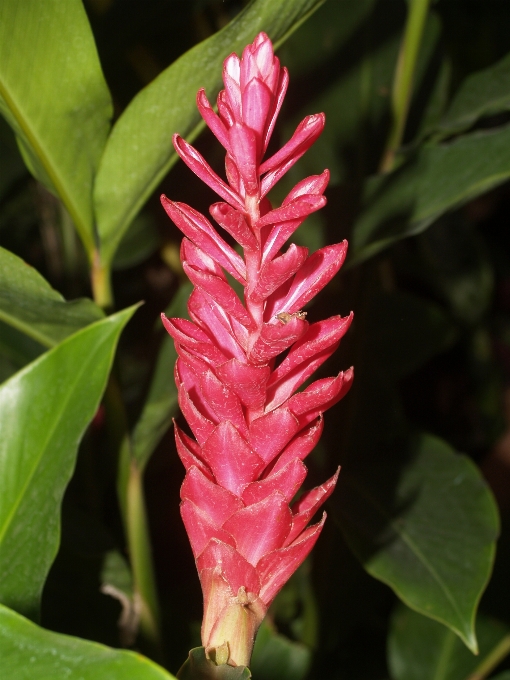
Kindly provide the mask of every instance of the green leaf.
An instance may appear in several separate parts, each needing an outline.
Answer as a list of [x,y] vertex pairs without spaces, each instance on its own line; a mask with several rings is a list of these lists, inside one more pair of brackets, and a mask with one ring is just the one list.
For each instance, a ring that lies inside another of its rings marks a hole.
[[436,132],[443,136],[459,133],[472,127],[480,118],[502,112],[510,110],[510,54],[507,54],[504,58],[490,67],[476,72],[467,77],[462,83],[436,129]]
[[258,632],[250,665],[250,669],[257,680],[305,680],[311,664],[311,651],[304,645],[290,640],[274,631],[266,619],[262,624]]
[[[403,448],[394,451],[392,464],[382,459],[368,467],[360,461],[357,473],[353,465],[342,473],[339,500],[341,504],[342,526],[350,545],[370,574],[390,586],[405,604],[413,609],[450,627],[473,652],[477,649],[474,625],[477,605],[491,573],[498,530],[498,513],[492,494],[477,468],[467,457],[458,454],[440,439],[422,434],[412,444],[408,452]],[[395,475],[395,462],[405,453],[406,457]]]
[[[134,430],[132,438],[132,454],[138,463],[139,468],[143,470],[151,455],[170,425],[178,409],[177,390],[174,379],[174,367],[177,356],[172,338],[165,332],[148,395],[141,415]],[[180,287],[172,302],[165,311],[168,318],[173,316],[187,318],[187,302],[192,290],[191,284],[187,283]]]
[[388,644],[388,662],[392,680],[464,680],[486,661],[495,648],[508,636],[510,629],[506,625],[482,615],[477,616],[477,634],[480,649],[478,657],[472,654],[451,630],[432,620],[414,612],[400,604],[392,618]]
[[216,665],[213,661],[207,658],[204,647],[200,647],[190,650],[188,658],[179,671],[176,677],[180,680],[250,680],[252,676],[249,669],[245,666],[240,666],[234,667],[227,664]]
[[148,659],[137,653],[109,648],[99,644],[45,630],[0,604],[0,654],[3,677],[13,680],[93,680],[170,680],[174,677]]
[[94,176],[108,135],[112,113],[112,103],[101,69],[92,34],[82,2],[78,0],[23,0],[23,2],[0,2],[0,110],[14,130],[25,161],[32,173],[63,201],[73,220],[89,254],[94,249],[94,222],[91,196]]
[[37,271],[15,255],[0,247],[0,321],[23,333],[47,348],[52,347],[81,328],[104,317],[103,313],[90,299],[80,299],[68,302],[56,291],[48,283]]
[[425,146],[405,164],[389,175],[370,178],[367,183],[364,198],[364,208],[354,225],[351,246],[353,254],[351,264],[367,259],[397,240],[417,234],[423,231],[445,212],[459,206],[501,184],[510,177],[510,125],[495,130],[471,133],[446,144],[432,144]]
[[506,671],[490,679],[492,680],[510,680],[510,671]]
[[30,617],[37,617],[39,602],[45,579],[58,549],[60,528],[60,507],[63,495],[74,468],[78,445],[86,428],[96,411],[106,383],[120,332],[135,310],[131,308],[89,326],[70,337],[19,372],[0,387],[0,470],[0,574],[0,602]]
[[214,98],[221,86],[223,60],[232,52],[241,52],[260,30],[266,31],[275,43],[281,42],[312,12],[325,0],[253,0],[225,28],[191,49],[170,66],[135,97],[116,123],[108,141],[98,174],[94,191],[94,196],[103,263],[109,264],[126,230],[145,202],[178,158],[172,146],[172,134],[177,132],[189,140],[194,139],[203,127],[196,106],[196,94],[199,88],[204,87],[209,97]]

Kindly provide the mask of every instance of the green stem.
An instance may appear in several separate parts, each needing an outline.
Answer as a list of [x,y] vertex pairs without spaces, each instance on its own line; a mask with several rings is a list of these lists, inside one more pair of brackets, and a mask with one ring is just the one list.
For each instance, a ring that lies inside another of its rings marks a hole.
[[392,91],[392,126],[380,167],[381,172],[388,172],[393,169],[396,153],[402,142],[412,93],[413,81],[417,58],[425,24],[430,0],[408,0],[409,7],[406,26],[397,62]]
[[101,260],[99,252],[95,249],[92,256],[91,269],[91,280],[93,296],[94,300],[98,306],[105,310],[109,310],[113,308],[114,304],[112,288],[110,279],[111,275],[109,266],[104,264]]
[[111,375],[105,395],[105,404],[107,408],[110,446],[116,451],[120,451],[117,472],[117,491],[121,513],[125,531],[133,578],[134,592],[140,606],[140,632],[149,649],[150,655],[157,661],[163,661],[159,622],[159,613],[148,526],[143,484],[143,472],[133,459],[126,415],[121,393],[117,381]]
[[136,464],[132,461],[130,467],[130,471],[127,490],[127,522],[129,546],[136,589],[141,599],[141,617],[140,621],[142,633],[156,648],[160,648],[159,621],[159,614],[151,552],[143,486],[143,475]]
[[484,680],[503,660],[510,652],[510,635],[506,635],[493,649],[485,658],[467,679],[468,680]]

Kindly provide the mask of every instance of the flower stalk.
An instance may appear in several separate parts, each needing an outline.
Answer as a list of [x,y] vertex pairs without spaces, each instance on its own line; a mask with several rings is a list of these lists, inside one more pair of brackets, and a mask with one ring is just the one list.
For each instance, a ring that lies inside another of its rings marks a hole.
[[[289,141],[271,157],[264,158],[289,82],[287,69],[281,68],[268,36],[261,32],[245,49],[241,59],[233,53],[225,60],[223,74],[225,89],[218,94],[216,114],[202,89],[197,94],[197,105],[203,118],[225,150],[226,181],[216,174],[197,150],[176,134],[173,146],[187,166],[223,199],[209,207],[212,218],[229,235],[226,240],[206,217],[187,205],[161,197],[164,209],[184,235],[180,253],[184,271],[194,286],[188,305],[190,320],[162,317],[165,328],[174,339],[178,356],[175,371],[180,407],[194,437],[175,426],[177,450],[187,472],[181,490],[181,513],[192,547],[204,596],[202,642],[210,657],[218,654],[232,665],[248,665],[256,632],[276,594],[311,551],[324,525],[325,513],[319,523],[307,525],[335,487],[339,470],[326,482],[292,501],[308,473],[303,461],[316,445],[323,428],[323,413],[346,394],[354,378],[352,368],[332,378],[319,379],[297,392],[335,350],[350,324],[353,315],[309,323],[302,308],[336,275],[346,256],[347,242],[328,246],[310,255],[307,248],[291,244],[284,253],[281,248],[308,215],[324,206],[329,171],[301,180],[278,207],[273,208],[266,195],[321,134],[325,123],[324,113],[305,117]],[[244,287],[243,302],[229,285],[227,273]],[[243,257],[229,244],[228,237],[242,246]],[[278,364],[277,357],[285,351],[286,355]]]

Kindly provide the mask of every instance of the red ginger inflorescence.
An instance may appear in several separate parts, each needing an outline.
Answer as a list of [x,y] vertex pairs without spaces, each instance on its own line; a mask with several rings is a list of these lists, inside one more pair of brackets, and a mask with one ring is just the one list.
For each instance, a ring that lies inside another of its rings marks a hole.
[[[263,160],[288,84],[288,71],[281,67],[267,35],[260,33],[239,59],[234,53],[224,61],[223,78],[225,89],[218,94],[216,115],[202,90],[197,94],[197,105],[204,120],[226,150],[226,184],[197,151],[176,134],[173,145],[187,166],[224,200],[209,207],[212,217],[243,249],[244,259],[227,243],[204,216],[187,205],[161,198],[165,211],[184,234],[181,251],[182,267],[195,287],[187,304],[191,321],[163,316],[164,326],[174,340],[178,354],[175,372],[181,410],[195,438],[191,438],[175,425],[177,450],[187,472],[181,491],[181,512],[194,554],[205,600],[201,642],[208,649],[228,644],[229,664],[247,665],[258,626],[277,593],[310,552],[320,533],[326,516],[316,525],[306,525],[334,488],[338,474],[289,505],[308,473],[303,461],[317,443],[323,428],[322,413],[345,395],[353,380],[352,368],[333,378],[320,379],[295,392],[336,349],[352,318],[335,316],[309,325],[302,308],[332,279],[345,259],[347,242],[327,246],[308,256],[307,248],[291,244],[284,253],[280,248],[308,215],[324,206],[329,173],[308,177],[294,187],[279,208],[273,209],[265,195],[314,142],[323,130],[325,119],[323,113],[306,117],[286,144],[267,160]],[[244,287],[244,305],[229,284],[225,271]],[[288,349],[287,355],[275,368],[275,358]]]

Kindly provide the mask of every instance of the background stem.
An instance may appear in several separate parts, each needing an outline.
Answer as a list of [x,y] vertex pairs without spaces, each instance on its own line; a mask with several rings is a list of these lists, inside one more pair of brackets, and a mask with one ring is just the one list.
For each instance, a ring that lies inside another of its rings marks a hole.
[[392,126],[380,167],[380,172],[388,172],[393,169],[396,151],[400,146],[403,138],[413,87],[413,80],[418,52],[420,46],[427,15],[430,0],[408,0],[409,6],[406,25],[397,61],[392,92]]
[[484,680],[503,660],[510,652],[510,635],[506,635],[483,660],[471,675],[466,680]]
[[[162,651],[160,631],[160,620],[156,586],[153,566],[143,485],[143,471],[132,456],[130,443],[128,423],[120,389],[115,377],[111,375],[105,396],[105,400],[111,430],[110,441],[113,450],[120,451],[117,475],[117,492],[126,535],[134,586],[135,597],[139,598],[140,608],[140,633],[149,647],[151,656],[158,661],[162,661]],[[103,264],[97,249],[92,256],[91,278],[94,300],[100,307],[106,310],[112,309],[114,303],[111,285],[111,274],[109,266]]]

